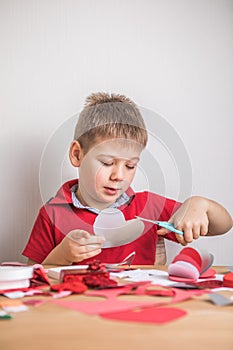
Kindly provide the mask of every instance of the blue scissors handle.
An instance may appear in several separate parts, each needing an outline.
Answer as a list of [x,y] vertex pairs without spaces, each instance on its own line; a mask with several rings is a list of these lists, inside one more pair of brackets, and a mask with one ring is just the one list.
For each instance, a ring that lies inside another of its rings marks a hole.
[[143,221],[145,221],[153,223],[158,225],[159,226],[181,235],[184,235],[184,232],[175,228],[174,225],[168,222],[164,221],[159,221],[148,219],[143,218],[138,216],[136,216],[136,218],[141,219]]
[[157,223],[156,221],[157,225],[159,225],[159,226],[169,230],[170,231],[174,232],[178,234],[183,235],[184,233],[184,232],[175,228],[174,225],[168,222],[164,221],[157,221]]

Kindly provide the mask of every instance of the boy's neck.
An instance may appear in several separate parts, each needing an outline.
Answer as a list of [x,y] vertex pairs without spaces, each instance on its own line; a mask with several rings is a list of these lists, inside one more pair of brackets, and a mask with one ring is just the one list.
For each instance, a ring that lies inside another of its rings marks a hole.
[[78,188],[76,192],[75,193],[76,196],[80,203],[84,206],[89,206],[88,203],[86,203],[82,196],[80,189]]

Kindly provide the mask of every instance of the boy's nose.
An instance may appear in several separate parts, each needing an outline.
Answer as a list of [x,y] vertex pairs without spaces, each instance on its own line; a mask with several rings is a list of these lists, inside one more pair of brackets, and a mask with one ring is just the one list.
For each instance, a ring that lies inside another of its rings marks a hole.
[[124,180],[124,171],[123,167],[119,166],[117,166],[113,168],[111,175],[111,179],[117,181],[115,180],[120,181]]

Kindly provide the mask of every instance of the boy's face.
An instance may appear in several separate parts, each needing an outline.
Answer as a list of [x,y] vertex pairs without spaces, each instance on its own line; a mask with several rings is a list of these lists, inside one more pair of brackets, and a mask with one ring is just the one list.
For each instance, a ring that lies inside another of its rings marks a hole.
[[114,140],[106,140],[99,143],[89,150],[87,154],[80,154],[79,177],[79,187],[77,195],[82,204],[102,210],[115,202],[120,195],[128,189],[135,175],[137,164],[140,158],[142,147],[134,141],[128,140],[112,139]]

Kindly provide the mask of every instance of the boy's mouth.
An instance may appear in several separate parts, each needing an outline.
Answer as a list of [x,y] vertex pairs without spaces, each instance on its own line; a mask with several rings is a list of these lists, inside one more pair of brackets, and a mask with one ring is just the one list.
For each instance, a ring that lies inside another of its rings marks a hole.
[[116,188],[108,187],[104,187],[105,190],[107,194],[112,195],[116,195],[120,189]]

